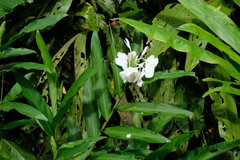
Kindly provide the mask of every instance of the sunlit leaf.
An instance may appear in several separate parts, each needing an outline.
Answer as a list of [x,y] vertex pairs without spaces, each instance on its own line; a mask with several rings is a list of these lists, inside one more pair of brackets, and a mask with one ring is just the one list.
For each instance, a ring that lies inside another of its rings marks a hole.
[[110,136],[115,138],[126,139],[124,140],[133,139],[138,139],[152,143],[165,143],[170,142],[168,139],[161,135],[152,133],[151,131],[146,129],[133,127],[127,126],[116,126],[114,127],[109,127],[104,130],[104,134],[105,133]]
[[36,51],[30,49],[24,48],[8,48],[4,49],[0,55],[0,59],[11,57],[17,56],[21,56],[29,54],[36,53]]
[[135,112],[140,113],[143,115],[150,115],[156,113],[160,113],[166,115],[179,117],[183,117],[187,116],[194,117],[194,113],[191,112],[175,106],[161,103],[157,103],[143,102],[137,102],[133,103],[128,103],[120,105],[117,109],[120,110],[127,111],[131,111]]
[[220,65],[227,70],[228,70],[231,75],[232,76],[237,78],[240,79],[240,75],[238,71],[233,67],[231,63],[224,59],[204,49],[185,39],[161,28],[158,28],[154,26],[151,26],[147,24],[134,20],[126,18],[115,18],[122,21],[134,27],[142,32],[146,34],[150,37],[156,40],[158,40],[164,42],[168,44],[173,48],[179,51],[183,52],[187,52],[191,54],[198,59],[205,62],[213,64],[218,64]]
[[148,84],[155,81],[159,79],[175,78],[179,78],[185,76],[195,76],[195,72],[187,72],[180,70],[172,70],[168,72],[163,72],[161,71],[155,72],[153,77],[145,80],[144,83],[147,84]]
[[[190,0],[192,1],[186,0],[179,0],[179,2],[183,5],[190,11],[196,15],[200,19],[217,35],[224,41],[230,45],[232,47],[239,53],[240,53],[240,49],[239,42],[240,33],[239,29],[235,23],[225,14],[223,12],[219,11],[219,9],[206,4],[204,1],[198,0]],[[221,21],[218,20],[221,19]]]
[[111,154],[104,154],[96,158],[96,160],[137,160],[137,159],[130,155],[125,155]]

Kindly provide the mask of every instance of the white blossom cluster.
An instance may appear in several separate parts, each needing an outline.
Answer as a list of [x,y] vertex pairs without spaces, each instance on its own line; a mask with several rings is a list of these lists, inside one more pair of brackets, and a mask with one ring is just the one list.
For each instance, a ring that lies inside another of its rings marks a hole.
[[128,48],[129,48],[130,52],[127,54],[120,52],[117,53],[117,57],[119,57],[115,59],[116,64],[122,67],[123,71],[121,73],[120,71],[120,76],[125,84],[127,82],[133,83],[137,83],[137,85],[141,87],[143,83],[143,81],[142,79],[144,75],[146,78],[150,78],[153,77],[154,73],[154,69],[158,63],[158,58],[154,58],[153,54],[146,59],[142,58],[147,51],[148,48],[146,46],[145,48],[141,54],[141,55],[142,56],[138,57],[136,52],[135,51],[131,51],[131,48],[130,43],[126,37],[125,41],[124,41]]

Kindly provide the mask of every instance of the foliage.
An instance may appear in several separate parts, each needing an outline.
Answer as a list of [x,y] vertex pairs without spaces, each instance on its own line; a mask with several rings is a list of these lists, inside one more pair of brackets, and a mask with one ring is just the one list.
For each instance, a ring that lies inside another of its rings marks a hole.
[[[239,0],[228,1],[220,0],[205,1],[199,0],[158,1],[154,0],[127,0],[123,1],[103,0],[78,1],[72,0],[34,0],[30,1],[16,0],[17,1],[0,2],[0,15],[1,19],[0,34],[0,59],[1,91],[0,114],[1,118],[0,133],[0,159],[56,159],[60,160],[71,159],[115,159],[147,159],[220,159],[239,159],[240,130],[237,99],[240,95],[239,85],[240,75],[240,58],[238,18],[235,14],[239,12]],[[135,50],[138,56],[139,66],[146,59],[151,56],[158,58],[158,64],[152,78],[143,78],[144,83],[141,88],[135,83],[124,83],[119,75],[122,70],[115,62],[118,52],[127,53]],[[126,37],[130,42],[126,48],[124,41]]]

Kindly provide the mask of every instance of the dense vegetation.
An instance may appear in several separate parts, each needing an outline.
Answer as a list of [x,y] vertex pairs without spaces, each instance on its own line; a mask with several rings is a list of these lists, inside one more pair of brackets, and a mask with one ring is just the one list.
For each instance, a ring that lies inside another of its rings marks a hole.
[[0,92],[0,159],[38,159],[42,160],[51,159],[65,160],[69,159],[114,160],[164,160],[180,160],[219,159],[240,160],[239,146],[240,142],[240,121],[238,113],[240,92],[239,88],[240,82],[240,47],[239,43],[240,31],[238,27],[239,22],[240,0],[168,0],[58,0],[18,0],[10,1],[0,0],[0,73],[1,77]]

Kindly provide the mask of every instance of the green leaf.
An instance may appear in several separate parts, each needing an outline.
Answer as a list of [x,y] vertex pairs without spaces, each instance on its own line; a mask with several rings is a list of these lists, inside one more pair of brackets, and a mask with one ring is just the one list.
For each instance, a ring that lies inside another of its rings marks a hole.
[[48,51],[48,49],[39,31],[38,32],[37,30],[36,37],[37,44],[41,52],[42,58],[45,66],[49,68],[51,72],[52,73],[48,73],[47,71],[47,77],[49,89],[50,98],[52,107],[53,115],[56,115],[57,113],[57,106],[58,90],[58,76],[55,67],[53,63],[50,55]]
[[67,92],[61,104],[57,114],[54,118],[53,121],[53,125],[55,126],[60,122],[62,117],[65,113],[72,99],[77,93],[81,86],[82,87],[85,83],[86,81],[96,73],[101,62],[102,61],[99,61],[90,68],[86,70],[80,75],[78,79],[74,81],[70,88]]
[[76,141],[82,138],[81,135],[80,129],[79,128],[73,118],[69,116],[67,119],[66,129],[67,131],[67,138],[68,142],[71,142]]
[[[238,41],[239,41],[240,33],[239,29],[235,23],[225,14],[223,12],[219,11],[219,9],[212,6],[208,5],[203,1],[199,0],[190,0],[192,1],[186,0],[179,0],[180,3],[186,8],[193,13],[200,19],[217,35],[224,41],[227,43],[232,47],[239,53],[240,53],[240,47]],[[221,21],[218,20],[221,19]]]
[[181,70],[172,70],[168,72],[163,72],[161,71],[155,72],[153,77],[148,79],[144,80],[144,83],[147,84],[151,83],[159,79],[175,78],[179,78],[185,76],[195,76],[195,72],[188,72],[190,71],[186,72]]
[[108,14],[112,16],[114,13],[117,13],[115,7],[116,2],[112,0],[97,0],[98,5],[100,5],[104,11],[108,12]]
[[28,152],[21,147],[16,144],[13,142],[5,139],[1,139],[1,147],[4,144],[8,146],[8,147],[15,156],[19,159],[23,159],[23,160],[27,159],[30,160],[34,160],[36,159],[33,155],[32,153]]
[[108,138],[104,136],[98,136],[100,137],[96,137],[86,138],[72,142],[69,142],[64,144],[59,147],[59,151],[60,150],[67,148],[72,148],[77,145],[80,145],[84,143],[88,143],[89,142],[94,143],[103,139]]
[[208,82],[213,81],[222,83],[223,85],[219,87],[213,88],[215,89],[210,89],[201,96],[204,98],[210,94],[214,92],[218,92],[220,91],[236,95],[240,95],[240,90],[236,88],[232,87],[231,88],[231,84],[238,85],[240,85],[239,83],[236,83],[227,81],[223,81],[218,79],[210,78],[207,78],[203,79],[203,81]]
[[12,57],[17,56],[21,56],[30,54],[35,53],[37,52],[35,51],[30,49],[24,48],[7,48],[5,49],[4,49],[0,55],[0,59]]
[[51,73],[51,70],[50,72],[49,68],[42,64],[31,62],[24,62],[22,63],[11,63],[5,66],[6,65],[3,65],[3,69],[0,68],[1,69],[0,74],[1,75],[6,73],[7,72],[11,71],[15,69],[19,69],[21,68],[29,70],[34,69],[39,70],[43,70],[48,72]]
[[151,132],[152,131],[146,129],[133,127],[127,126],[116,126],[114,127],[109,127],[104,130],[104,133],[109,135],[111,137],[123,139],[127,140],[132,139],[138,139],[152,143],[165,143],[170,142],[168,139],[161,135],[155,134]]
[[[28,101],[30,105],[40,111],[43,115],[47,117],[50,122],[53,118],[53,115],[48,105],[41,95],[27,79],[22,75],[18,72],[14,70],[14,72],[13,70],[14,76],[19,85],[21,86],[23,95]],[[41,128],[45,131],[47,135],[52,136],[54,131],[53,132],[53,127],[51,123],[45,121],[39,120],[37,121]]]
[[[22,90],[21,91],[21,86],[17,83],[16,83],[7,94],[4,98],[3,101],[3,102],[7,102],[12,101],[18,98],[18,94],[20,94]],[[29,79],[33,73],[34,72],[29,72],[31,73],[26,74],[24,77],[29,80]]]
[[178,28],[178,29],[189,32],[198,36],[206,40],[221,51],[222,51],[229,55],[230,58],[236,62],[239,62],[240,60],[240,56],[232,50],[229,46],[222,42],[220,40],[210,33],[204,30],[198,26],[194,24],[190,23],[189,24],[185,24],[179,27]]
[[[191,54],[198,59],[205,62],[213,64],[218,64],[220,65],[228,71],[231,75],[232,76],[240,80],[240,76],[238,71],[233,67],[231,63],[224,59],[204,49],[185,39],[181,37],[171,33],[161,28],[158,28],[138,21],[125,18],[115,18],[122,21],[134,27],[147,35],[152,38],[156,40],[158,40],[168,44],[173,48],[176,50],[183,52],[187,52]],[[196,4],[193,5],[197,6]]]
[[194,117],[194,113],[191,112],[175,106],[161,103],[157,103],[143,102],[136,102],[134,103],[128,103],[120,105],[117,109],[120,110],[127,111],[131,111],[135,112],[140,113],[147,116],[156,113],[160,113],[166,115],[179,117],[183,117],[187,116]]
[[234,0],[235,3],[239,6],[240,6],[240,0]]
[[99,112],[97,105],[97,101],[96,100],[94,91],[92,83],[92,78],[89,78],[86,82],[84,86],[83,95],[83,114],[85,122],[86,128],[86,130],[88,137],[94,137],[98,136],[98,135],[100,131],[100,127]]
[[[17,127],[25,125],[33,124],[37,124],[35,120],[27,119],[23,119],[19,120],[13,121],[5,125],[1,126],[1,129],[4,130],[10,130],[16,127]],[[44,115],[45,119],[46,119],[46,118]]]
[[174,116],[162,115],[164,114],[159,114],[151,120],[148,126],[148,129],[151,130],[156,133],[160,132],[160,131],[173,117]]
[[38,110],[29,105],[23,104],[24,103],[12,102],[2,102],[1,104],[0,102],[0,106],[1,110],[5,111],[9,111],[13,109],[17,110],[20,113],[29,117],[30,117],[46,121],[49,121],[49,119],[42,113]]
[[[101,113],[106,120],[108,116],[111,111],[111,100],[109,92],[107,88],[108,88],[108,84],[106,74],[106,67],[103,60],[101,62],[97,72],[94,76],[94,81],[93,81],[95,93],[95,97],[96,97],[98,103],[98,107]],[[103,59],[103,55],[98,34],[95,30],[92,35],[91,42],[91,63],[94,64]]]
[[178,149],[187,142],[189,141],[189,139],[198,131],[190,131],[192,132],[188,132],[180,135],[172,139],[170,143],[167,143],[162,146],[152,153],[151,154],[148,158],[150,160],[150,159],[153,160],[163,160],[167,154],[175,151]]
[[33,31],[45,29],[47,27],[53,25],[59,21],[63,18],[67,16],[67,14],[59,14],[57,15],[53,15],[45,17],[45,18],[33,21],[23,28],[18,34],[14,36],[5,44],[0,47],[0,51],[2,50],[21,37],[28,33],[29,33]]
[[31,83],[24,77],[18,72],[13,70],[14,76],[19,85],[21,86],[23,95],[28,101],[31,106],[37,109],[42,113],[51,121],[53,118],[52,112],[51,111],[49,107],[46,102],[41,95]]
[[[115,58],[117,57],[117,52],[115,47],[115,43],[116,43],[114,38],[113,35],[111,27],[109,30],[110,34],[110,50],[108,53],[109,58],[111,62],[110,63],[112,70],[114,86],[114,90],[118,96],[120,96],[123,90],[124,84],[120,76],[119,75],[119,74],[122,70],[117,66],[115,62]],[[110,58],[111,57],[113,58]]]
[[233,149],[234,148],[240,144],[240,140],[235,140],[228,142],[224,142],[213,145],[211,145],[203,147],[199,147],[193,150],[188,151],[182,156],[177,160],[194,160],[207,159],[211,159],[224,153],[229,150]]
[[111,154],[104,154],[100,156],[95,159],[96,160],[137,160],[137,159],[130,155],[125,155]]
[[143,33],[137,30],[135,30],[134,35],[132,47],[131,46],[132,51],[136,51],[137,55],[141,55],[140,54],[142,51],[142,45]]
[[18,5],[23,5],[25,2],[22,0],[13,0],[15,1],[11,0],[13,1],[0,1],[0,17],[3,17],[5,14],[13,12],[13,9]]

